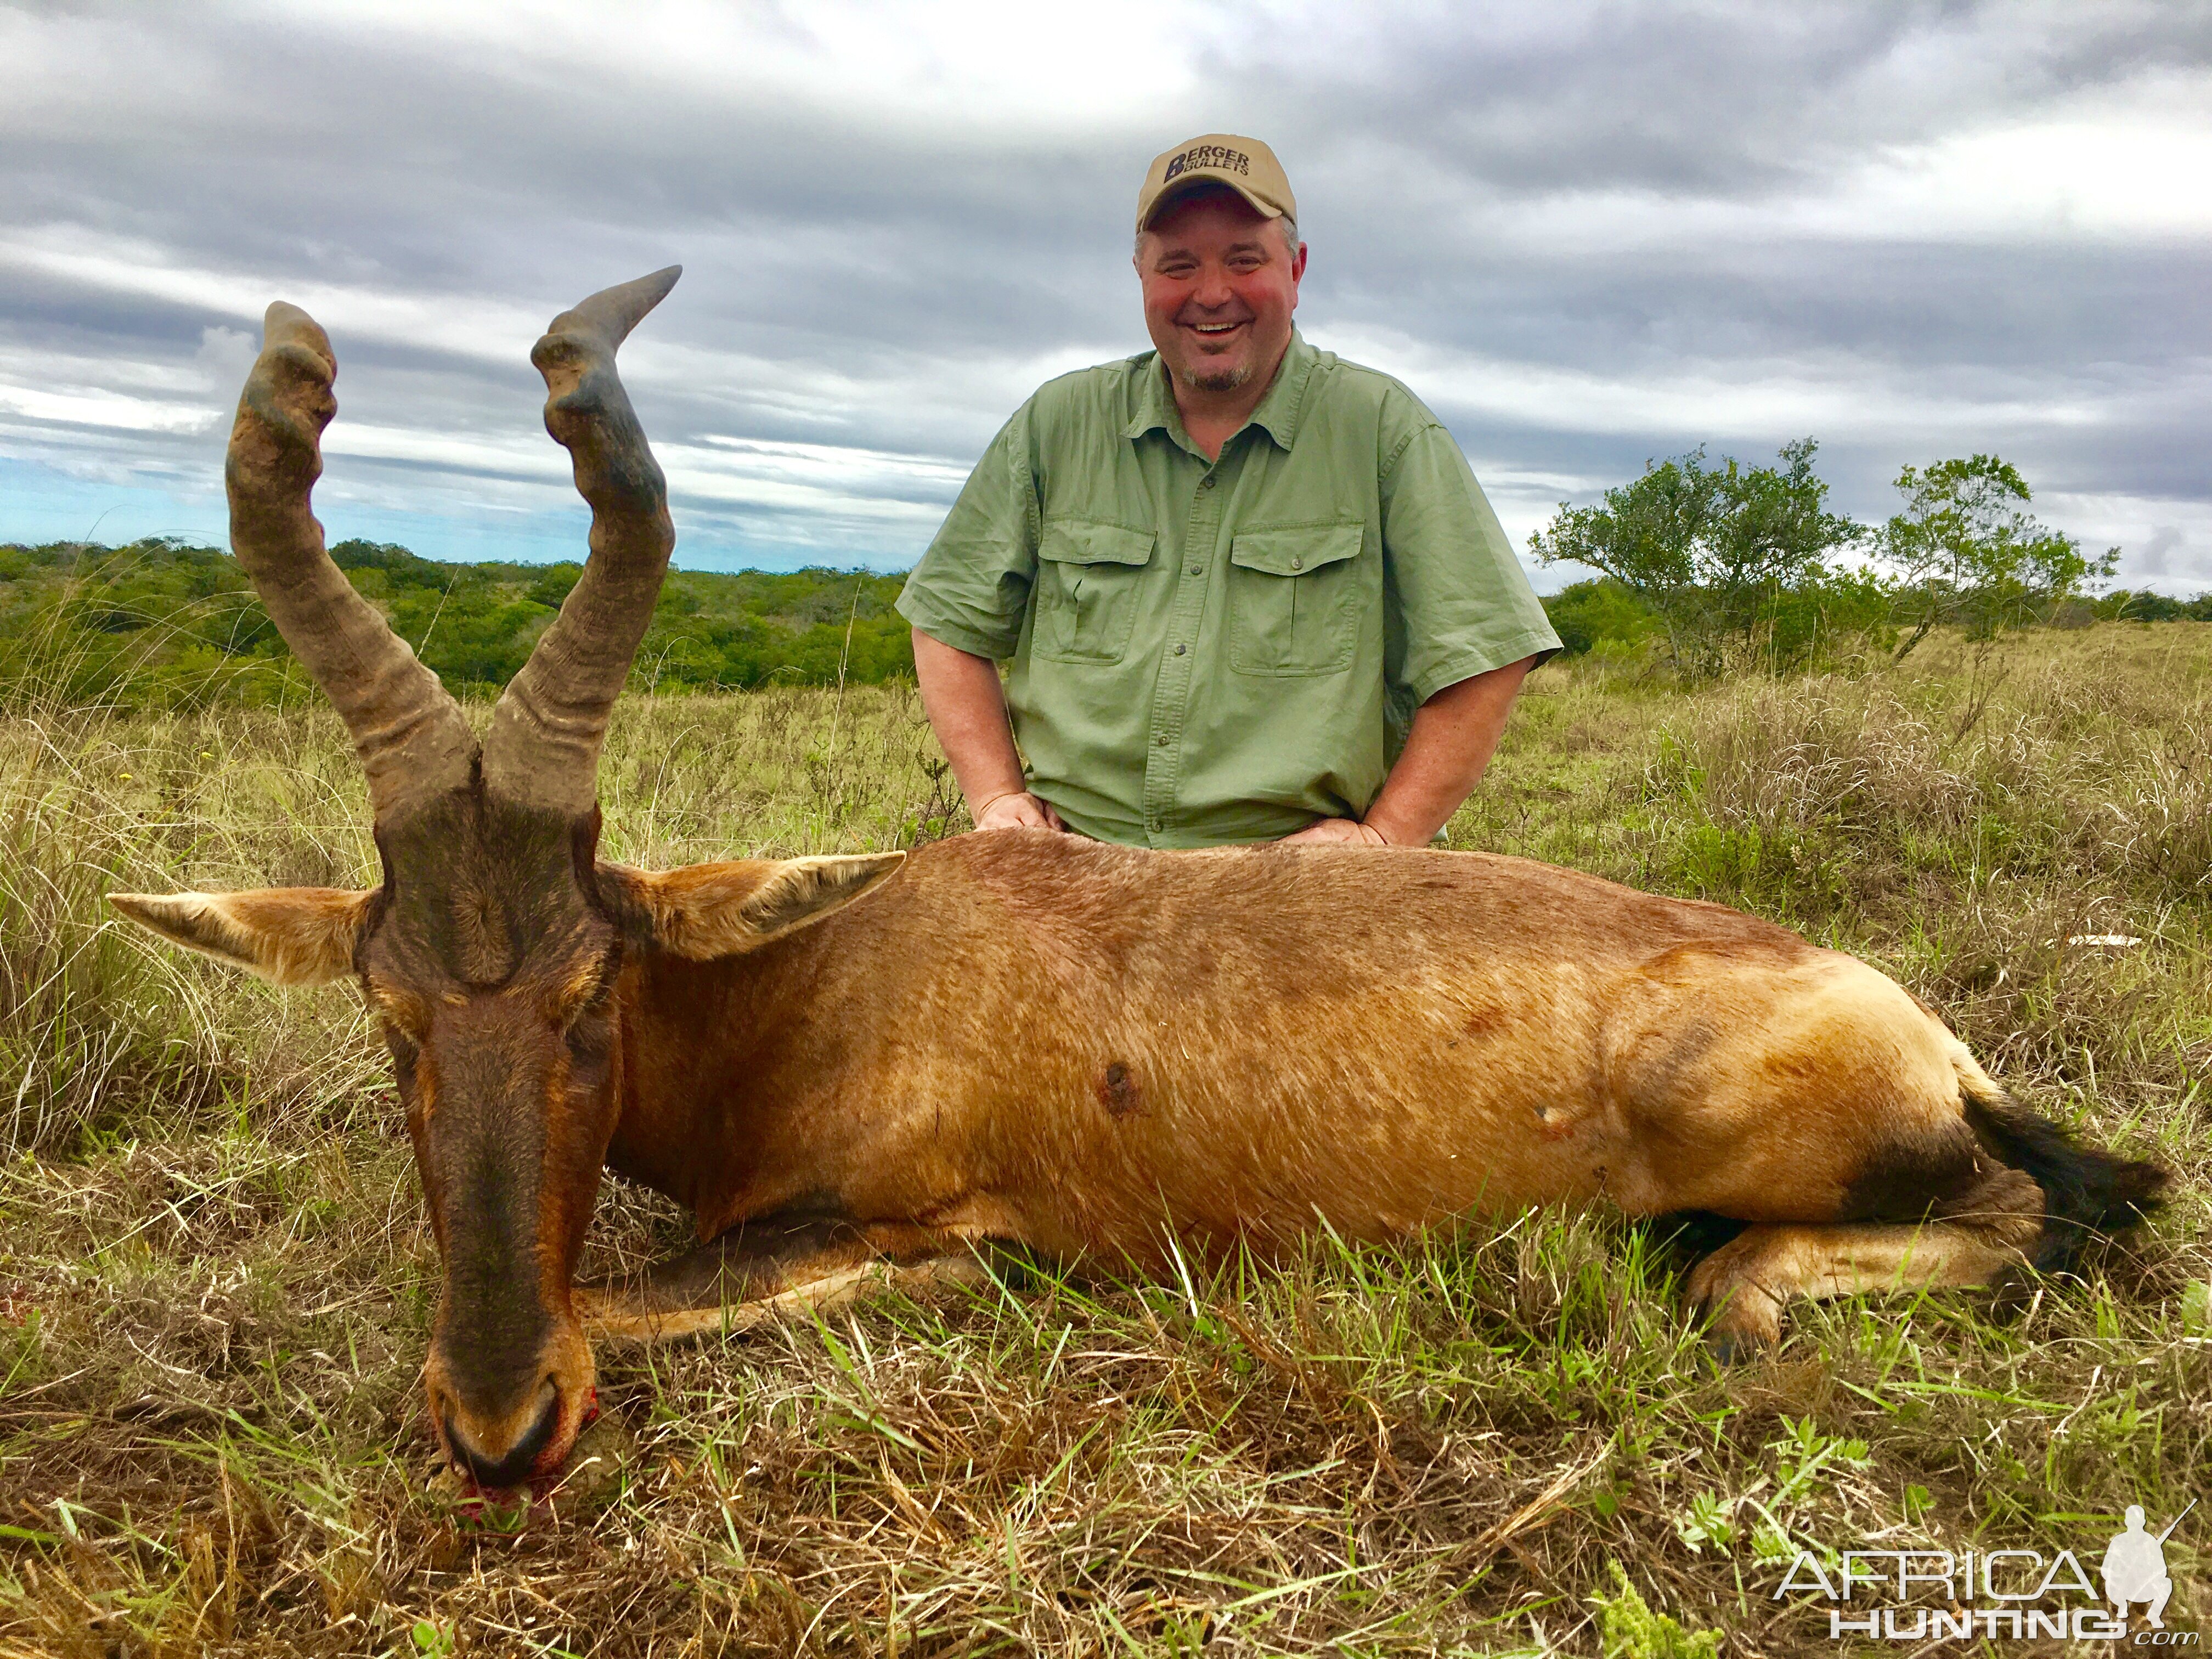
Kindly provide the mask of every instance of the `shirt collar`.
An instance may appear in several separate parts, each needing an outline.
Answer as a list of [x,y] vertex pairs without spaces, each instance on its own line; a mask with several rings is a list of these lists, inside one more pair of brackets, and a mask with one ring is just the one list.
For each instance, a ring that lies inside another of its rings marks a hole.
[[1288,347],[1272,384],[1248,422],[1263,428],[1279,447],[1288,452],[1294,443],[1308,383],[1319,356],[1294,328]]
[[[1319,356],[1294,327],[1286,351],[1267,390],[1246,423],[1265,429],[1278,447],[1288,452],[1295,442],[1305,390]],[[1180,444],[1189,445],[1168,383],[1167,372],[1155,351],[1140,379],[1135,413],[1123,429],[1123,436],[1133,439],[1154,429],[1163,430]]]

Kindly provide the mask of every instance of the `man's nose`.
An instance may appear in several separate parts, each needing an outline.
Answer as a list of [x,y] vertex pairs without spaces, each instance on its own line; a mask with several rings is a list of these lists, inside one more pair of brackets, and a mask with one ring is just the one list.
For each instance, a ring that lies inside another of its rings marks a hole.
[[1206,267],[1200,271],[1193,295],[1194,302],[1208,310],[1223,308],[1233,303],[1237,296],[1225,270],[1219,267]]

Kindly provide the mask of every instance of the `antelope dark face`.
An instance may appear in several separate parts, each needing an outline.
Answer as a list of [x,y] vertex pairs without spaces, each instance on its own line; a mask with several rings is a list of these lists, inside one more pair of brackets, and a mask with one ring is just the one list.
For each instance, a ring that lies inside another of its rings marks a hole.
[[380,836],[386,883],[355,958],[362,987],[390,1050],[445,1276],[425,1377],[429,1409],[450,1456],[486,1486],[510,1486],[558,1467],[587,1416],[592,1399],[592,1359],[571,1303],[571,1287],[617,1111],[621,1024],[614,997],[623,939],[593,899],[594,821],[518,807],[478,791],[461,791]]
[[622,1109],[622,966],[628,953],[660,950],[701,959],[747,951],[827,913],[890,875],[902,855],[728,863],[657,875],[597,863],[596,763],[606,722],[652,611],[673,542],[662,478],[615,371],[618,343],[675,283],[674,268],[596,295],[556,319],[532,356],[548,382],[547,428],[571,452],[578,488],[592,507],[592,556],[560,613],[500,700],[481,747],[451,696],[330,562],[308,496],[320,470],[319,434],[334,412],[335,361],[323,331],[294,307],[273,305],[232,434],[227,472],[234,550],[284,638],[344,717],[368,775],[385,879],[378,889],[110,896],[123,913],[174,941],[289,985],[356,978],[389,1048],[445,1275],[424,1376],[430,1414],[449,1456],[484,1486],[508,1486],[556,1470],[591,1411],[594,1370],[571,1289],[606,1148]]

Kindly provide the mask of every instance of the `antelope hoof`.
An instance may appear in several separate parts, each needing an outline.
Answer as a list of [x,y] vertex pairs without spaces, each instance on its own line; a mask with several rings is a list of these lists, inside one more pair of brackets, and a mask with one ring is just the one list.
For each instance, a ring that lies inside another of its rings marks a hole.
[[1711,1318],[1706,1340],[1716,1359],[1724,1365],[1744,1363],[1781,1341],[1781,1299],[1753,1280],[1735,1276],[1718,1256],[1703,1264],[1692,1274],[1688,1288],[1692,1303]]

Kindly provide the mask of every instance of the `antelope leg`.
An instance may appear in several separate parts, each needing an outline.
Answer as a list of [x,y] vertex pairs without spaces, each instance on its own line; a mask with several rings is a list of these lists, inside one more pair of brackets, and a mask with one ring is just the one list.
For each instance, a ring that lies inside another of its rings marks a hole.
[[1792,1297],[1829,1297],[1895,1289],[1951,1288],[1986,1285],[2026,1265],[2040,1225],[2040,1217],[1996,1217],[1938,1220],[1917,1225],[1893,1224],[1769,1224],[1752,1226],[1698,1264],[1686,1285],[1692,1302],[1713,1314],[1712,1340],[1725,1358],[1779,1340],[1781,1306]]
[[985,1271],[975,1255],[935,1231],[906,1224],[858,1224],[839,1216],[809,1212],[777,1214],[741,1224],[695,1250],[653,1265],[640,1275],[575,1287],[576,1306],[588,1334],[594,1338],[656,1342],[707,1334],[745,1330],[777,1318],[840,1306],[874,1290],[979,1279]]

